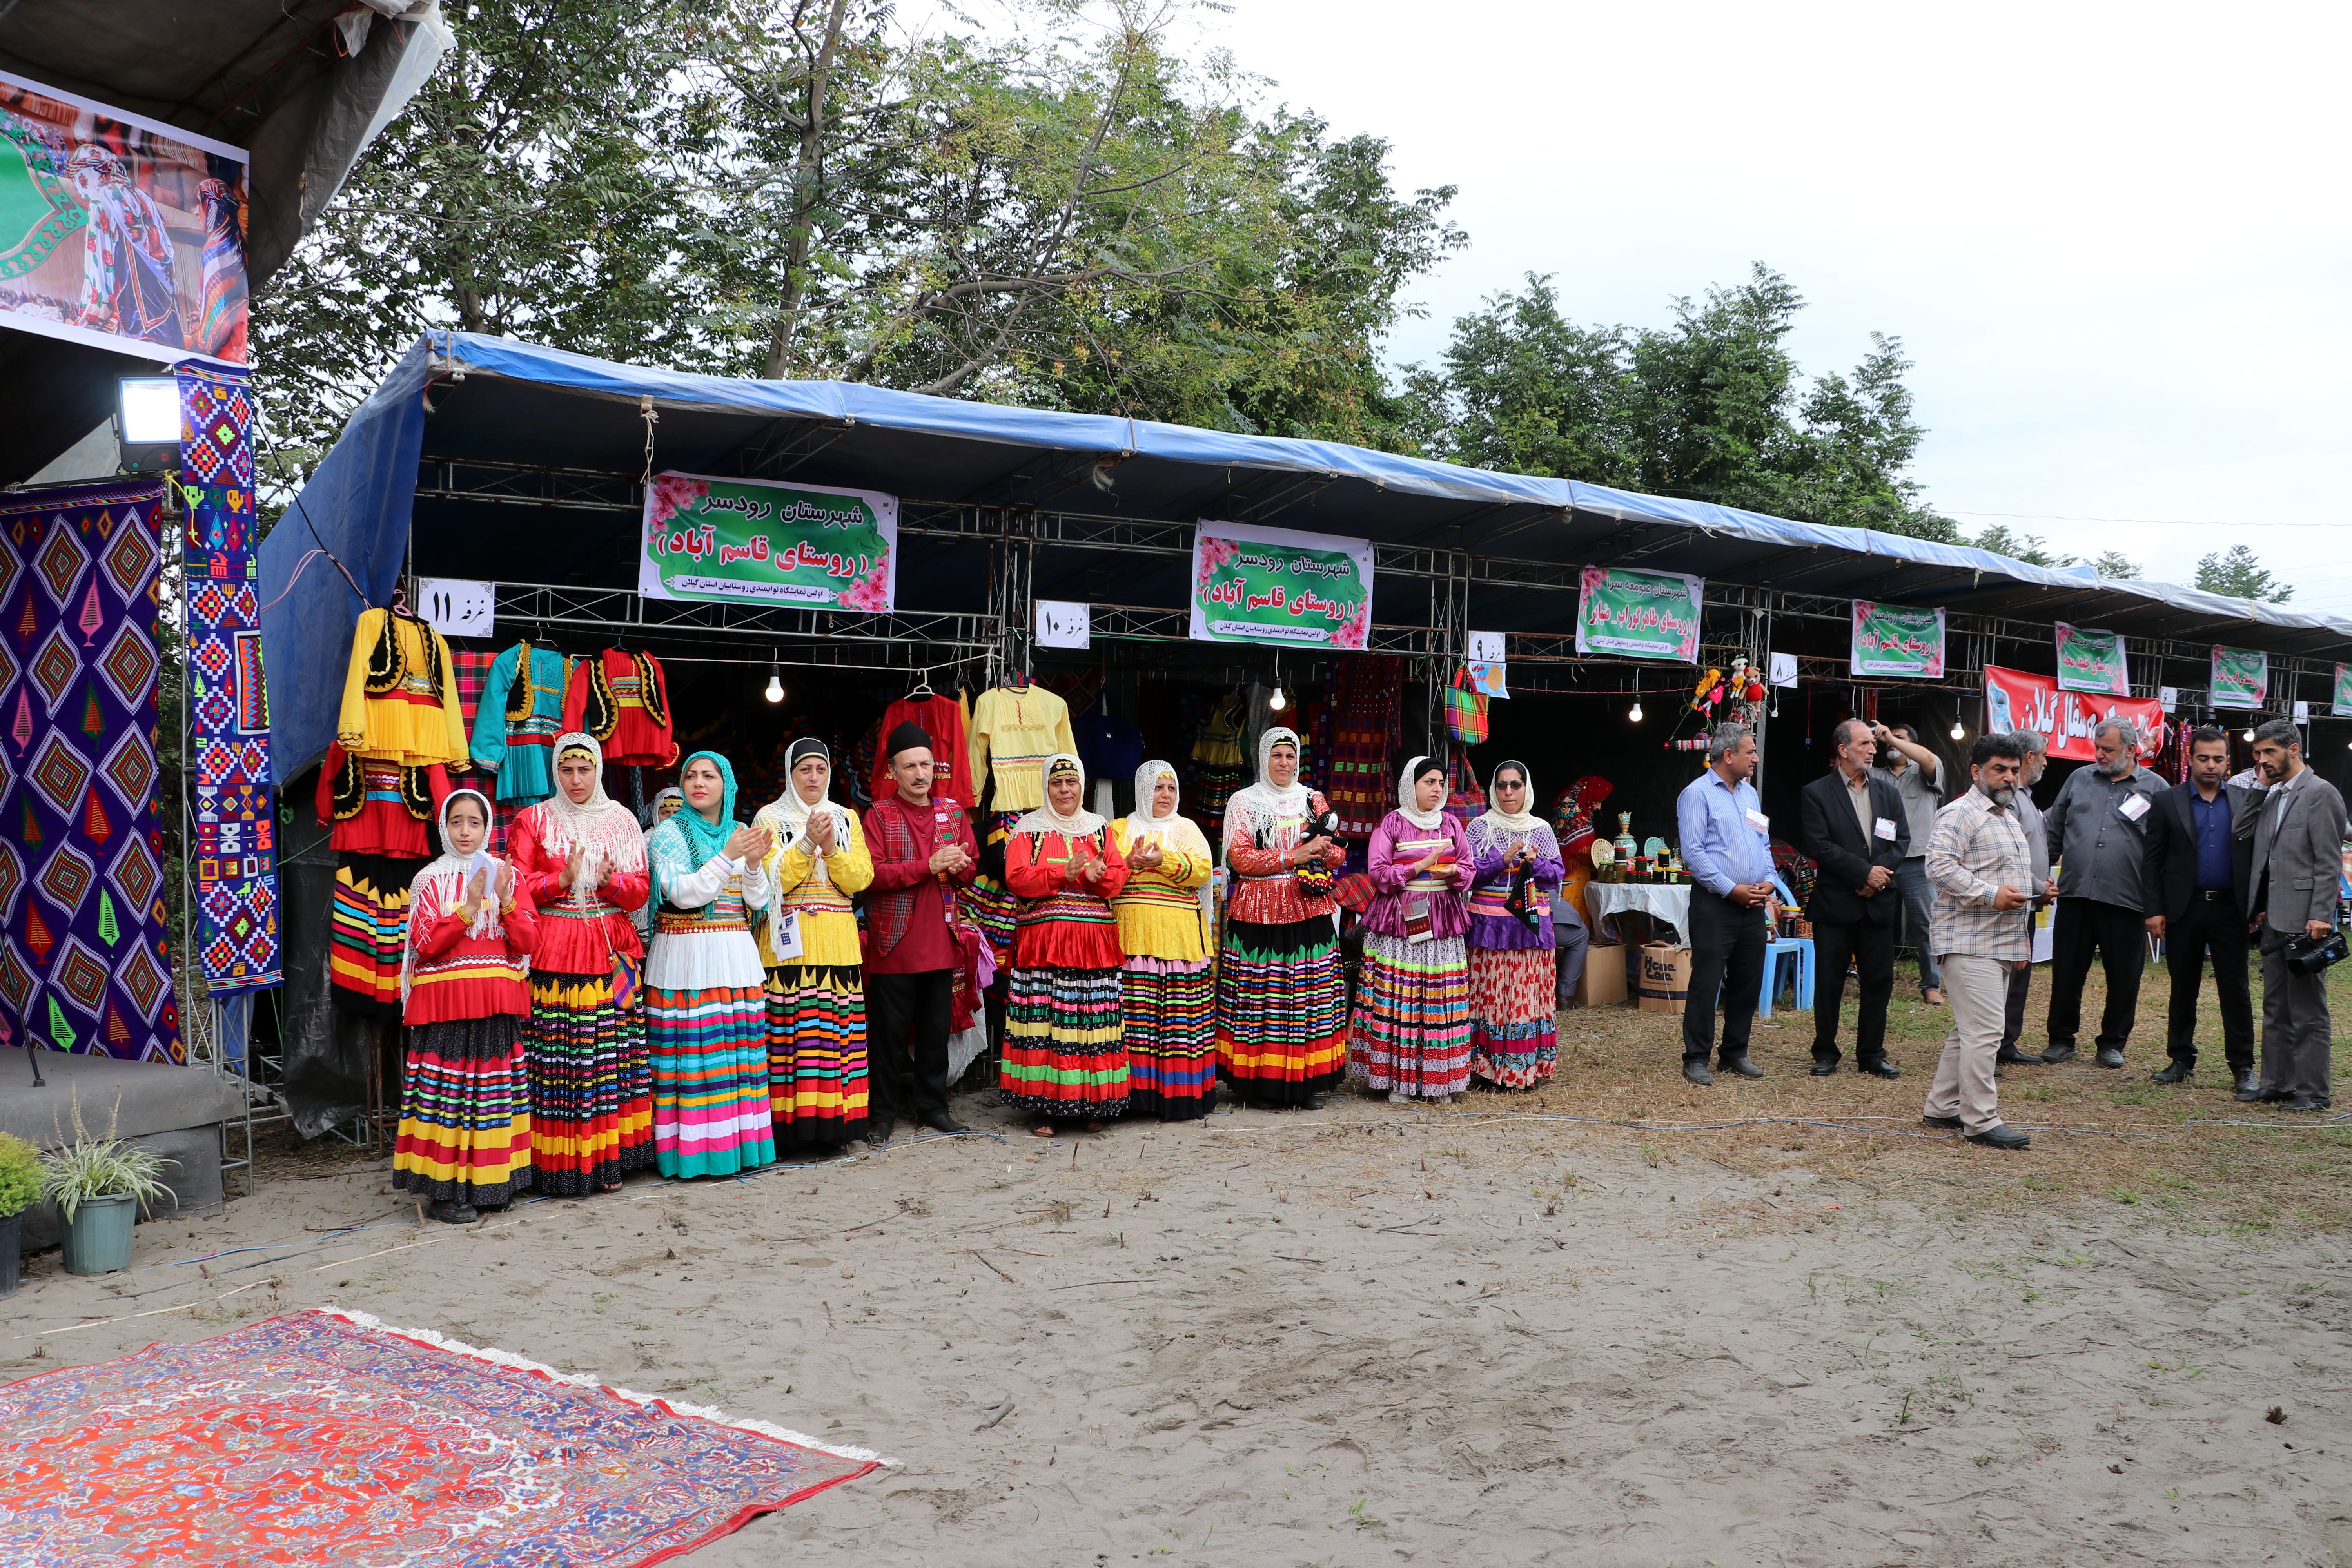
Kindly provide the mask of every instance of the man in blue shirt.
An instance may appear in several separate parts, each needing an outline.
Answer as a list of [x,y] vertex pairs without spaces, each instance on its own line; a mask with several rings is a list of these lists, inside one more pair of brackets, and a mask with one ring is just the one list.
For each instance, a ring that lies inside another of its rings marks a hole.
[[2256,1087],[2249,970],[2250,936],[2239,908],[2249,846],[2233,841],[2234,813],[2250,807],[2250,793],[2225,787],[2230,746],[2224,731],[2206,726],[2189,734],[2189,785],[2156,796],[2147,832],[2145,879],[2159,901],[2145,921],[2146,929],[2163,941],[2171,985],[2168,1035],[2168,1065],[2151,1075],[2156,1083],[2175,1084],[2188,1080],[2198,1058],[2195,1034],[2205,956],[2210,952],[2227,1061],[2238,1090]]
[[1684,1076],[1695,1083],[1712,1085],[1708,1058],[1715,1051],[1715,1008],[1721,992],[1725,1022],[1718,1061],[1722,1068],[1752,1079],[1765,1075],[1748,1060],[1749,1036],[1760,993],[1768,937],[1765,902],[1772,889],[1773,868],[1767,818],[1751,782],[1759,755],[1752,729],[1725,723],[1710,737],[1707,771],[1683,790],[1676,804],[1682,861],[1693,877],[1688,930],[1693,962],[1684,1024]]

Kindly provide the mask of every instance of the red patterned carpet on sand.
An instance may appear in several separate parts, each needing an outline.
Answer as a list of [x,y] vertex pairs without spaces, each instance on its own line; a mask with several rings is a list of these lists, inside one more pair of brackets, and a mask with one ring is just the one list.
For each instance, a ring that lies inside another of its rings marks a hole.
[[122,1359],[34,1375],[0,1389],[0,1561],[27,1568],[93,1568],[97,1565],[333,1564],[338,1568],[639,1568],[675,1557],[884,1462],[867,1452],[829,1448],[794,1434],[598,1385],[497,1351],[479,1351],[424,1332],[388,1329],[362,1314],[320,1310],[276,1317],[195,1344],[158,1345]]

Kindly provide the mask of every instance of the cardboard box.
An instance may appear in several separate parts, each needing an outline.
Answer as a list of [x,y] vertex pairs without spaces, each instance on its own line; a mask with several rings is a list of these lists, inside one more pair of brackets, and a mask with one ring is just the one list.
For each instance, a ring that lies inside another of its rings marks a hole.
[[1679,1015],[1685,1011],[1692,968],[1692,951],[1661,942],[1648,944],[1640,949],[1640,966],[1637,994],[1639,1010]]
[[1588,947],[1585,965],[1575,997],[1580,1007],[1625,1004],[1628,999],[1628,952],[1622,944],[1594,942]]

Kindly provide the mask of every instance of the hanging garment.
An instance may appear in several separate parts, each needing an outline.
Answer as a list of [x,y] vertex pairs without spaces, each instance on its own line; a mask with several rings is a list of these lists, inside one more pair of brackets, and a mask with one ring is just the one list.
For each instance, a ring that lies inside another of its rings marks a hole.
[[[914,722],[930,737],[935,767],[931,795],[970,803],[979,791],[966,786],[972,771],[965,715],[956,700],[936,694],[927,699],[903,698],[888,705],[874,733],[886,738],[902,722]],[[877,743],[872,763],[866,775],[872,781],[868,801],[887,799],[898,792],[887,757]]]
[[1000,811],[1028,811],[1044,804],[1043,766],[1047,757],[1057,752],[1076,753],[1066,705],[1061,697],[1036,685],[1022,688],[992,688],[974,703],[969,744],[971,777],[977,784],[987,770],[994,784],[994,807]]
[[526,806],[555,793],[551,747],[563,725],[569,661],[560,651],[525,642],[500,653],[491,667],[472,724],[471,757],[476,763],[497,775],[496,799]]
[[415,768],[353,756],[333,742],[321,766],[314,804],[319,824],[329,828],[337,867],[331,918],[331,980],[336,1006],[395,1019],[401,1012],[399,976],[409,911],[409,883],[417,868],[434,853],[429,828],[450,790],[446,769],[437,764]]
[[564,705],[564,730],[579,730],[599,741],[606,764],[668,768],[678,761],[664,670],[653,654],[609,648],[579,660],[572,672]]
[[362,612],[355,632],[336,737],[345,751],[362,757],[415,765],[467,763],[468,751],[448,647],[440,634],[422,620],[380,608]]
[[1108,816],[1113,813],[1098,793],[1108,789],[1114,780],[1131,780],[1142,761],[1142,734],[1134,724],[1111,713],[1107,700],[1098,700],[1087,712],[1072,721],[1076,752],[1099,795],[1093,806],[1098,815]]

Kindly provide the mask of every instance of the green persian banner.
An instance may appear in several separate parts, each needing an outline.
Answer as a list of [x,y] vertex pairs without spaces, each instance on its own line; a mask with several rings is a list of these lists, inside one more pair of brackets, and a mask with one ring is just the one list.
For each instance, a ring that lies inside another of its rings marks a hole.
[[1941,608],[1928,610],[1854,600],[1849,668],[1853,675],[1940,679],[1946,669],[1946,616]]
[[2265,651],[2228,647],[2215,644],[2211,648],[2210,701],[2213,707],[2260,710],[2266,705],[2268,680],[2268,657]]
[[1196,527],[1190,636],[1196,640],[1262,643],[1360,650],[1369,646],[1374,554],[1370,541],[1205,521]]
[[1672,573],[1591,566],[1582,569],[1576,646],[1580,653],[1611,653],[1637,658],[1695,663],[1699,636],[1704,588],[1702,578]]
[[656,476],[646,495],[638,592],[649,598],[749,602],[886,614],[894,608],[898,503],[897,498],[877,492],[667,472]]
[[2130,695],[2125,641],[2120,633],[2076,627],[2059,622],[2055,626],[2056,659],[2056,684],[2060,689],[2123,696]]

